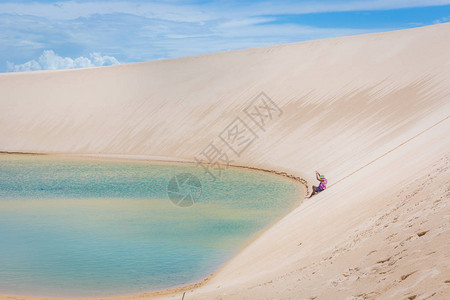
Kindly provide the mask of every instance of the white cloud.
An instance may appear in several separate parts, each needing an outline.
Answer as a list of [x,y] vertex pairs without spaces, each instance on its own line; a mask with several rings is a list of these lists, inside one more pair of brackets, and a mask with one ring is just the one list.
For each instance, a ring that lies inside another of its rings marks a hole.
[[439,19],[433,21],[433,24],[438,24],[443,23],[450,22],[450,16],[446,16],[448,17],[443,17]]
[[40,64],[36,61],[34,60],[32,60],[20,65],[16,65],[13,63],[8,61],[7,64],[7,71],[10,72],[19,72],[30,71],[41,70],[42,68]]
[[364,11],[386,10],[407,8],[435,6],[446,5],[450,4],[450,0],[372,0],[356,1],[353,0],[349,1],[329,1],[325,2],[317,1],[304,1],[300,2],[290,1],[268,2],[259,3],[254,5],[254,15],[293,14],[309,14],[314,13],[337,12]]
[[207,12],[200,11],[198,5],[187,5],[164,3],[156,1],[140,2],[142,1],[101,1],[89,0],[84,2],[76,1],[67,1],[55,3],[37,3],[39,2],[26,3],[18,1],[12,2],[0,3],[0,11],[4,13],[11,14],[27,15],[62,20],[69,20],[98,14],[103,15],[120,13],[171,21],[196,22],[212,19]]
[[317,1],[298,1],[282,0],[273,2],[265,1],[254,3],[249,3],[210,1],[202,4],[190,3],[185,4],[156,1],[102,1],[89,0],[85,1],[65,1],[56,3],[40,3],[36,2],[26,3],[20,1],[0,3],[0,11],[7,14],[28,15],[60,20],[63,19],[68,20],[95,15],[114,14],[120,13],[156,19],[179,22],[189,22],[196,23],[221,19],[225,16],[232,16],[232,18],[249,18],[258,16],[280,14],[304,14],[326,12],[334,12],[395,9],[405,8],[435,6],[450,4],[450,0],[373,0],[329,1],[325,2]]
[[240,27],[246,26],[255,25],[263,23],[275,21],[277,19],[275,18],[262,18],[256,17],[254,18],[243,19],[231,20],[226,22],[219,25],[219,28],[223,28]]
[[68,57],[62,57],[57,54],[52,50],[44,50],[41,56],[36,60],[31,60],[25,63],[21,64],[15,64],[11,62],[7,61],[7,72],[18,72],[42,70],[50,70],[65,69],[82,68],[95,67],[113,65],[119,64],[119,61],[115,57],[109,56],[103,56],[99,53],[90,53],[89,58],[81,56],[75,59]]

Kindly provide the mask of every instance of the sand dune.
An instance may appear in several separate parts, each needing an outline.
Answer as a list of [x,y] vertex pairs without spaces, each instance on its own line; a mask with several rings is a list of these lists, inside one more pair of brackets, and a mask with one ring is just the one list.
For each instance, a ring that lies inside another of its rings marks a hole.
[[[312,185],[315,169],[326,174],[330,185],[327,191],[305,202],[261,236],[227,264],[203,286],[186,292],[185,299],[425,299],[443,299],[450,297],[450,225],[448,156],[450,127],[448,118],[450,109],[450,22],[416,29],[306,42],[126,65],[80,70],[0,74],[0,151],[154,156],[192,161],[213,141],[222,148],[226,147],[219,137],[231,122],[240,117],[259,136],[239,155],[231,155],[234,164],[277,170],[305,178]],[[261,128],[254,124],[244,110],[263,91],[279,108]],[[181,300],[182,292],[164,297]]]

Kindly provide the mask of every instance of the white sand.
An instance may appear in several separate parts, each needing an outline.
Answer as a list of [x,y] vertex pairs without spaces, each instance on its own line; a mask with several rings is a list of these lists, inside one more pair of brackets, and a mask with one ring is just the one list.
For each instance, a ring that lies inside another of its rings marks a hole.
[[[244,117],[243,108],[263,90],[283,110],[283,114],[267,124],[266,131],[258,131],[259,137],[240,157],[232,157],[236,164],[288,172],[314,183],[314,169],[327,174],[330,189],[307,201],[266,232],[227,264],[203,286],[187,292],[184,299],[407,299],[416,295],[416,299],[445,299],[450,297],[450,207],[448,158],[450,146],[450,23],[408,30],[274,46],[168,60],[93,69],[6,74],[0,74],[0,151],[125,155],[132,157],[160,156],[191,161],[237,117]],[[166,296],[170,299],[181,299],[182,293]]]

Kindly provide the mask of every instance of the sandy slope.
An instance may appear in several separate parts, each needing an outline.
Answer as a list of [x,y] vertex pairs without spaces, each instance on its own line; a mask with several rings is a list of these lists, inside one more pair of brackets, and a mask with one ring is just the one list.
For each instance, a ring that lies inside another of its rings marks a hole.
[[[231,155],[234,163],[283,171],[303,177],[312,183],[315,168],[328,175],[330,189],[306,202],[265,233],[225,266],[204,286],[186,293],[185,299],[407,299],[416,295],[416,299],[444,299],[450,295],[450,238],[449,177],[448,164],[450,123],[450,23],[401,31],[307,42],[136,64],[84,70],[11,74],[0,74],[0,150],[8,151],[148,155],[193,160],[212,140],[220,145],[218,136],[237,116],[251,124],[243,109],[263,90],[282,110],[281,116],[275,115],[262,129],[252,126],[259,137],[239,156]],[[179,293],[168,298],[182,299]]]

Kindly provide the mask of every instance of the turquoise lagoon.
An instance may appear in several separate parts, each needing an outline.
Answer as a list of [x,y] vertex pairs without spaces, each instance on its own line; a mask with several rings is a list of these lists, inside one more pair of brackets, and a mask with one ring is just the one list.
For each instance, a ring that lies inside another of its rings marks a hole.
[[[43,155],[23,155],[1,154],[0,159],[0,294],[66,297],[93,297],[139,293],[187,284],[203,279],[215,271],[250,242],[255,235],[289,212],[304,197],[304,187],[296,182],[273,174],[236,168],[228,168],[216,182],[200,167],[189,165],[56,157]],[[179,173],[190,173],[200,180],[202,188],[201,195],[191,207],[178,207],[168,198],[167,187],[172,178]]]

